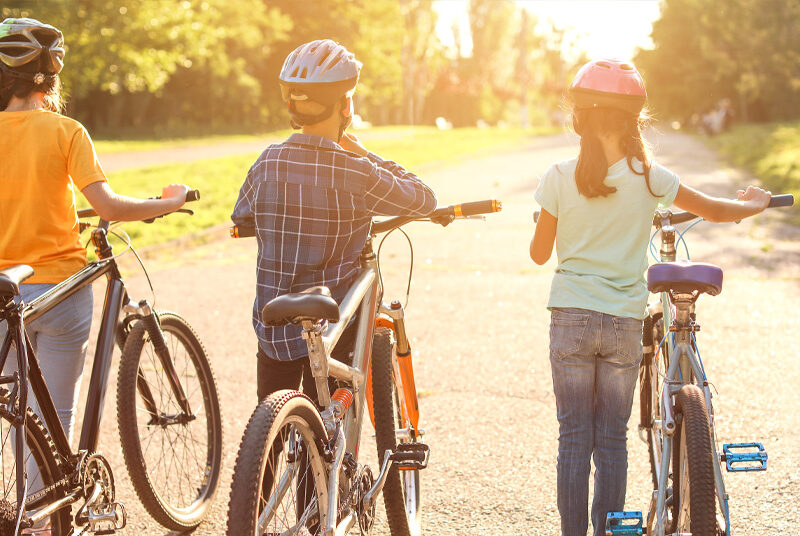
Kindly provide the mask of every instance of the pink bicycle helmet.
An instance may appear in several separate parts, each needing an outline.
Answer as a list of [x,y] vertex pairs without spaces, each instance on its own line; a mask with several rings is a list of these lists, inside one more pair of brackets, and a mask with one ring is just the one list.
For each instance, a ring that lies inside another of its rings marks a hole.
[[647,96],[643,80],[636,68],[631,62],[609,59],[601,59],[588,62],[577,73],[568,91],[577,109],[583,109],[600,107],[620,109],[637,115],[642,110]]

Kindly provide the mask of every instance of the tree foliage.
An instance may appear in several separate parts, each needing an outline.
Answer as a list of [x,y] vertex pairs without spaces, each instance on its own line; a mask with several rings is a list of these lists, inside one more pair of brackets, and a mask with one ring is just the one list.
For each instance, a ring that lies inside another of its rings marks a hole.
[[638,51],[636,61],[645,74],[652,105],[661,116],[685,118],[694,113],[701,113],[717,105],[721,99],[729,99],[745,120],[765,120],[795,118],[800,112],[800,2],[780,0],[664,0],[660,19],[653,24],[652,38],[656,48]]
[[148,135],[158,129],[171,133],[206,130],[270,128],[288,123],[277,80],[285,56],[302,43],[327,37],[345,45],[363,64],[355,111],[374,123],[430,123],[440,115],[459,125],[474,125],[480,119],[494,124],[529,99],[551,102],[555,99],[537,99],[548,86],[561,88],[561,55],[557,47],[543,48],[544,39],[535,33],[535,19],[525,14],[513,0],[470,0],[468,7],[474,52],[465,58],[446,50],[436,33],[437,18],[433,0],[33,0],[25,1],[5,0],[1,16],[30,16],[59,27],[65,35],[67,53],[63,78],[68,98],[68,113],[103,133],[122,133],[128,128]]

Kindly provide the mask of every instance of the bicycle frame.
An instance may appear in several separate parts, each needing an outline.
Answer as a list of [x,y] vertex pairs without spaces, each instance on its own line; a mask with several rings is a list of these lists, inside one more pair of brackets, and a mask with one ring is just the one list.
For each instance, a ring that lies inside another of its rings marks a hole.
[[[666,354],[669,358],[668,368],[662,386],[660,405],[661,411],[661,421],[654,424],[661,427],[663,440],[658,478],[658,488],[654,495],[656,524],[654,534],[663,536],[667,519],[666,512],[666,500],[669,469],[672,458],[673,438],[676,428],[673,397],[683,385],[694,384],[702,390],[707,407],[712,438],[712,449],[716,462],[720,459],[717,449],[713,407],[711,401],[712,396],[701,359],[695,350],[694,323],[694,300],[673,302],[668,292],[663,292],[659,295],[665,335]],[[676,261],[675,230],[671,225],[663,225],[659,231],[662,241],[660,256],[660,262],[672,262]],[[730,524],[728,504],[728,496],[725,490],[720,463],[713,463],[717,497],[724,513],[726,534],[730,535]],[[650,529],[653,519],[653,509],[651,504],[647,525]],[[674,322],[677,328],[674,332],[670,329]]]
[[[323,415],[329,434],[335,443],[334,457],[329,469],[327,495],[327,504],[318,504],[323,534],[344,533],[355,524],[355,512],[336,524],[336,512],[339,486],[338,479],[345,452],[349,452],[357,459],[365,405],[372,406],[368,397],[373,335],[378,312],[385,313],[393,319],[392,326],[399,341],[407,341],[402,320],[402,306],[388,307],[379,304],[381,297],[376,256],[372,250],[372,241],[368,240],[361,255],[362,271],[348,291],[340,306],[340,320],[322,330],[311,321],[303,321],[303,337],[307,340],[311,370],[317,387],[318,403],[321,407],[330,407],[331,399],[328,383],[328,376],[345,381],[352,385],[354,393],[353,402],[349,411],[342,416],[341,427],[334,427],[333,415],[326,410]],[[338,341],[345,329],[358,313],[358,323],[352,367],[329,356],[331,350]],[[405,389],[408,383],[413,384],[413,374],[409,367],[407,372],[397,371],[403,385],[400,404],[404,416],[418,415],[415,390],[413,400],[409,400],[409,389]],[[380,476],[366,497],[372,498],[380,491],[387,475],[391,451],[387,451],[381,461]],[[414,434],[409,430],[405,430],[410,437]],[[413,407],[416,413],[410,412]]]
[[[0,350],[0,372],[5,367],[13,341],[17,350],[18,373],[12,376],[0,376],[0,384],[14,384],[18,394],[20,411],[24,413],[28,398],[28,382],[38,403],[43,420],[54,442],[63,473],[68,476],[74,471],[83,453],[97,451],[105,396],[107,391],[115,342],[122,342],[120,330],[120,313],[125,309],[130,319],[143,318],[153,314],[144,300],[137,307],[131,303],[106,238],[107,222],[101,221],[99,228],[91,235],[100,259],[91,263],[75,274],[25,305],[12,308],[4,315],[9,328]],[[102,276],[106,276],[108,280],[95,352],[78,450],[73,454],[25,328],[25,323],[35,320]],[[34,524],[60,508],[78,501],[82,492],[71,490],[66,496],[42,508],[29,518]],[[20,469],[24,457],[19,456],[17,462],[20,466],[17,471],[17,503],[21,509],[25,503],[25,471]],[[151,414],[157,416],[152,394],[146,383],[138,382],[137,386]],[[184,411],[190,411],[180,383],[169,381]],[[177,374],[171,359],[160,359],[170,377]],[[19,431],[24,432],[24,418],[21,424],[12,425]],[[16,440],[19,444],[24,438],[24,433],[17,433]],[[17,444],[17,451],[22,453],[22,445]]]

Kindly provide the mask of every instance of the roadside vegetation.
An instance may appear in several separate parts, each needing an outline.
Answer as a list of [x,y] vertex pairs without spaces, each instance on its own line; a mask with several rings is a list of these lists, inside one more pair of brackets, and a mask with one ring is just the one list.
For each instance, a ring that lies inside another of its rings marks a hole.
[[709,139],[710,145],[723,153],[733,164],[747,169],[752,172],[762,181],[766,188],[775,193],[791,193],[800,199],[800,122],[788,122],[784,123],[750,124],[736,126],[727,132]]
[[[146,197],[160,194],[161,185],[172,183],[185,183],[201,191],[201,202],[186,205],[196,213],[191,217],[179,214],[172,215],[153,224],[127,223],[124,228],[137,248],[170,240],[217,226],[230,224],[230,214],[247,171],[258,155],[244,154],[183,164],[179,163],[132,169],[110,173],[109,180],[117,192],[128,195]],[[423,173],[426,166],[448,164],[463,158],[477,156],[520,146],[537,134],[550,133],[552,129],[535,130],[516,128],[501,129],[495,128],[481,129],[473,128],[441,130],[431,127],[382,127],[356,133],[371,151],[401,163],[409,170]],[[168,147],[170,143],[183,143],[199,145],[209,141],[208,137],[172,141],[137,141],[128,143],[127,147]],[[279,131],[264,136],[279,138],[286,132]],[[100,143],[97,151],[101,153],[108,147]]]

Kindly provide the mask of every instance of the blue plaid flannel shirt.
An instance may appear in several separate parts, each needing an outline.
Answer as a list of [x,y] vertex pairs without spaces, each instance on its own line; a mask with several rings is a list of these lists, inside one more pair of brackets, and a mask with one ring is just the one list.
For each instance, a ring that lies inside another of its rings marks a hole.
[[316,285],[328,286],[339,304],[359,271],[358,258],[367,238],[372,216],[429,215],[436,207],[436,196],[418,177],[394,162],[385,160],[372,153],[364,157],[346,151],[336,143],[324,137],[295,133],[284,142],[267,147],[250,169],[240,191],[231,219],[238,224],[255,223],[258,247],[256,296],[253,309],[253,322],[260,348],[272,358],[283,361],[295,360],[309,355],[299,326],[268,327],[260,320],[260,312],[266,303],[280,295],[300,291]]

